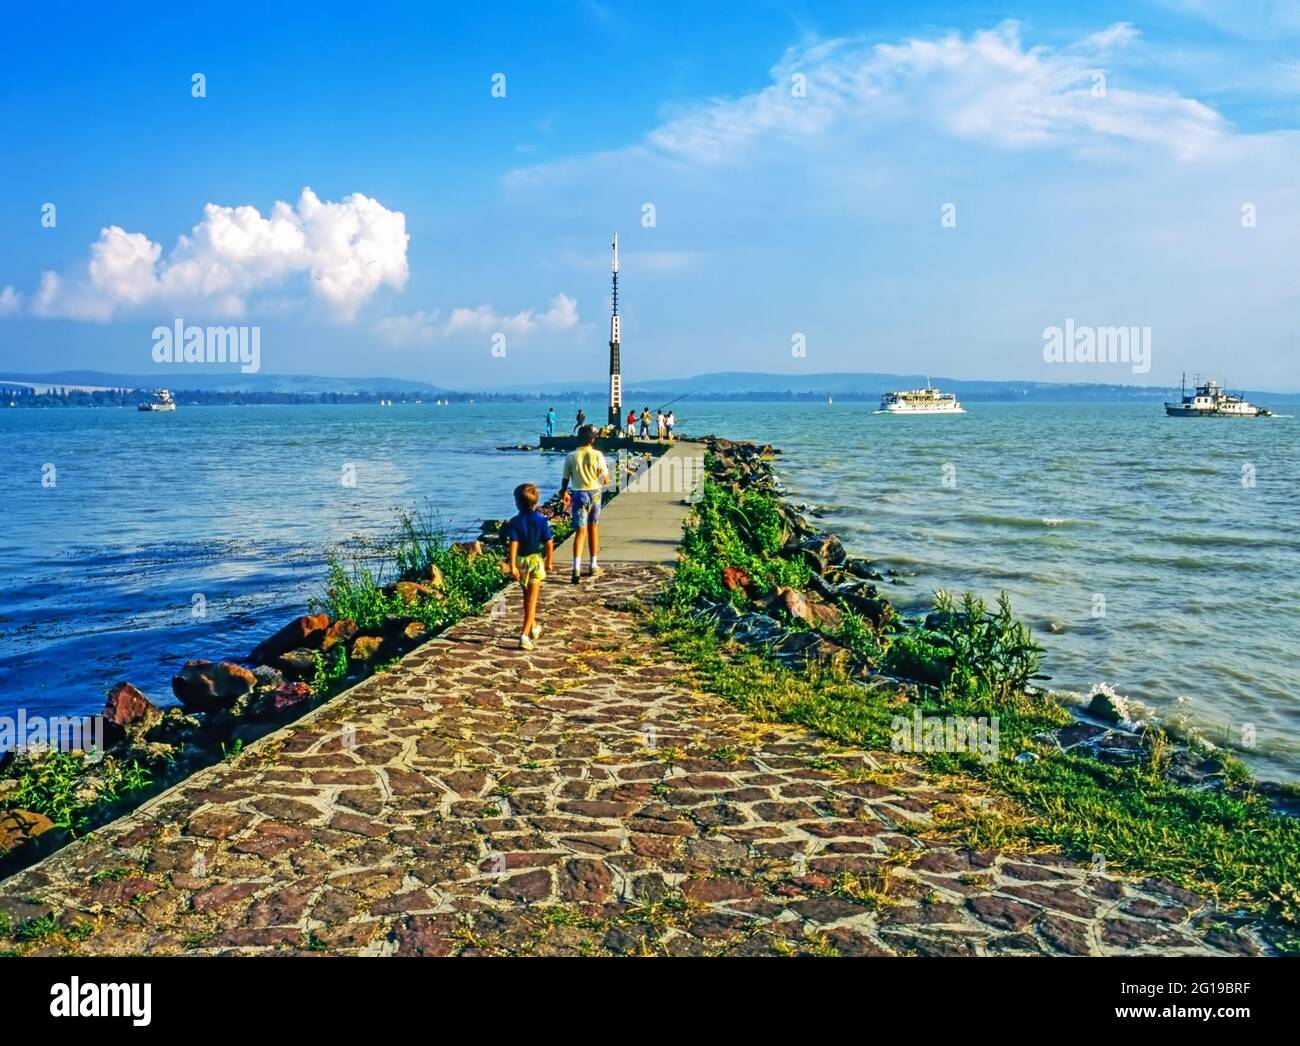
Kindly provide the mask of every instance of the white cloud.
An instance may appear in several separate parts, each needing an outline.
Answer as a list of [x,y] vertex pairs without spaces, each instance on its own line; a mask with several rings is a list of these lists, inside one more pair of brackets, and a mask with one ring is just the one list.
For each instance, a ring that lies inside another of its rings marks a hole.
[[579,323],[576,300],[562,293],[555,296],[549,309],[539,314],[530,309],[511,315],[498,314],[491,306],[483,305],[472,308],[460,307],[451,312],[443,333],[450,334],[466,330],[523,334],[530,333],[540,327],[551,330],[561,330],[573,328]]
[[1292,0],[1255,0],[1247,4],[1239,0],[1160,0],[1163,6],[1189,17],[1204,21],[1229,34],[1252,39],[1273,39],[1300,33],[1300,10]]
[[0,317],[17,314],[21,309],[23,296],[11,286],[5,286],[0,292]]
[[[579,157],[521,169],[506,177],[509,186],[524,187],[556,177],[582,177],[600,159],[621,170],[656,167],[665,171],[746,163],[754,159],[839,148],[892,130],[933,131],[947,137],[1005,149],[1057,147],[1086,153],[1118,142],[1154,146],[1183,160],[1199,156],[1230,135],[1226,122],[1208,105],[1170,91],[1142,89],[1110,80],[1103,96],[1095,94],[1093,77],[1109,53],[1137,41],[1139,33],[1128,23],[1116,23],[1063,49],[1024,46],[1017,23],[1011,21],[966,35],[954,32],[932,39],[910,38],[892,45],[845,37],[789,50],[772,69],[770,86],[738,98],[708,100],[679,108],[638,143],[598,157]],[[796,75],[803,77],[803,96],[793,89]]]
[[148,304],[200,306],[219,316],[244,315],[251,297],[296,277],[305,277],[313,295],[325,302],[334,318],[349,322],[383,284],[401,289],[408,277],[406,219],[402,212],[388,210],[377,201],[356,192],[338,203],[321,201],[310,188],[304,188],[296,206],[278,201],[265,218],[254,206],[205,205],[203,220],[164,257],[162,247],[141,233],[130,233],[115,225],[102,229],[83,274],[44,273],[33,309],[40,315],[108,322],[118,311]]
[[701,256],[698,252],[682,250],[652,250],[646,251],[624,252],[624,258],[627,263],[647,272],[661,274],[675,273],[693,267],[699,263]]
[[[1186,159],[1199,154],[1224,135],[1227,126],[1218,114],[1198,101],[1168,92],[1144,91],[1108,84],[1104,94],[1093,93],[1093,76],[1098,70],[1087,47],[1066,55],[1021,46],[1017,25],[1009,22],[995,31],[976,32],[969,40],[953,34],[936,41],[911,40],[899,46],[878,46],[866,68],[869,83],[886,81],[908,96],[914,116],[954,136],[1004,147],[1061,146],[1085,151],[1114,141],[1154,145]],[[1102,33],[1101,48],[1112,46],[1115,41]]]
[[529,309],[510,315],[500,313],[490,305],[454,308],[445,321],[440,321],[440,313],[421,310],[409,315],[385,317],[375,324],[375,333],[396,346],[431,342],[437,338],[466,333],[506,333],[518,336],[530,334],[539,330],[558,331],[573,329],[580,323],[576,300],[560,292],[553,298],[549,308],[540,313]]
[[1081,43],[1080,49],[1085,51],[1092,50],[1097,51],[1126,46],[1139,38],[1140,33],[1130,22],[1118,22],[1085,38]]
[[428,312],[420,310],[412,314],[384,317],[377,321],[374,328],[376,334],[386,341],[396,346],[407,346],[434,340],[439,335],[438,311]]

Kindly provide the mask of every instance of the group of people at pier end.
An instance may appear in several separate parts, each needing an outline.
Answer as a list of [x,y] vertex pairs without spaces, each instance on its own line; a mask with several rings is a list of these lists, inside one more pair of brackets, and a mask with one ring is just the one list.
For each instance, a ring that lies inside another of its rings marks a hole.
[[[660,409],[653,412],[646,406],[639,415],[631,408],[626,416],[624,434],[630,438],[673,440],[676,420],[674,411]],[[545,435],[549,437],[556,435],[557,423],[557,414],[553,407],[548,410],[545,419]],[[575,423],[571,432],[578,434],[588,424],[584,410],[580,409],[576,412]]]

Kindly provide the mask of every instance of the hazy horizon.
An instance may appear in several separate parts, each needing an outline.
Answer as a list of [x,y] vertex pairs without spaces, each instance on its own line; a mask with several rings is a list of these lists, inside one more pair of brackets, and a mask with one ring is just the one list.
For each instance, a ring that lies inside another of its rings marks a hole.
[[[78,368],[61,371],[32,371],[0,370],[0,384],[46,384],[91,385],[91,376],[101,376],[110,388],[122,384],[124,379],[139,379],[138,388],[166,385],[174,376],[173,389],[186,389],[185,381],[199,381],[202,387],[212,389],[239,384],[259,385],[280,380],[365,383],[395,382],[424,385],[456,394],[478,393],[527,395],[574,391],[604,393],[606,381],[600,377],[551,378],[531,383],[511,383],[452,386],[389,374],[311,374],[262,372],[251,376],[232,373],[227,369],[164,369],[134,374]],[[1179,380],[1169,384],[1144,382],[1070,381],[1045,381],[1034,379],[955,378],[949,375],[914,372],[836,371],[802,373],[773,371],[733,371],[648,379],[626,378],[625,389],[631,391],[731,377],[754,379],[771,379],[760,386],[738,387],[734,393],[769,392],[811,393],[828,391],[829,385],[814,386],[818,380],[841,382],[852,378],[944,381],[958,387],[979,384],[995,386],[1085,386],[1138,390],[1166,391],[1179,386]],[[1246,390],[1284,396],[1300,396],[1300,389],[1263,388]],[[711,386],[701,392],[705,397],[726,392]],[[777,381],[790,379],[789,387],[778,388]],[[210,380],[215,378],[229,379],[219,386]],[[1187,374],[1188,388],[1198,376]],[[1228,387],[1235,389],[1245,388],[1232,382]],[[1220,380],[1210,374],[1200,378]],[[861,392],[869,391],[864,381]],[[372,390],[381,391],[377,383]]]

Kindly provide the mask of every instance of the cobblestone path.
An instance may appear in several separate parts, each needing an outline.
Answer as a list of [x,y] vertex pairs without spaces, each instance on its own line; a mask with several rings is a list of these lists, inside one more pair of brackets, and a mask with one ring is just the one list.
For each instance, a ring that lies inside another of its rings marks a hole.
[[515,648],[519,594],[510,591],[505,611],[467,620],[381,675],[0,885],[0,910],[10,918],[0,946],[30,953],[258,953],[307,951],[377,954],[746,954],[1249,953],[1263,949],[1249,928],[1234,928],[1195,896],[1170,884],[1129,882],[1051,854],[975,852],[918,838],[937,806],[972,801],[946,792],[893,754],[845,751],[801,729],[758,724],[683,684],[683,670],[641,634],[627,599],[648,599],[666,576],[660,567],[624,565],[581,587],[551,583],[542,597],[547,630],[532,653]]

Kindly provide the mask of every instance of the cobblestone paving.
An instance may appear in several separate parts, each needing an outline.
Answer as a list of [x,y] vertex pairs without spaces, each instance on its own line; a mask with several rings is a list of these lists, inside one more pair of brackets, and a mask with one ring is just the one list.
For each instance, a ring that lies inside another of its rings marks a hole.
[[506,611],[469,620],[333,702],[0,885],[0,912],[8,913],[11,932],[51,917],[62,929],[17,947],[27,953],[125,954],[314,952],[380,954],[978,954],[1253,953],[1264,949],[1249,928],[1234,928],[1195,896],[1170,884],[1129,882],[1051,854],[976,852],[920,839],[935,808],[965,802],[890,753],[848,752],[799,729],[760,724],[683,685],[682,669],[640,633],[628,597],[648,598],[665,578],[660,567],[620,566],[579,587],[551,583],[542,597],[546,632],[531,653],[516,648],[518,593],[510,592]]

